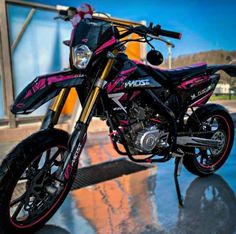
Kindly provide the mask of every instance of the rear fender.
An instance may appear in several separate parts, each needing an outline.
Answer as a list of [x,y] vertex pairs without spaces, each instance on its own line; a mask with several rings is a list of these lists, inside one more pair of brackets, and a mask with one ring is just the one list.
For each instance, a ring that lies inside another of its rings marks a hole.
[[61,90],[61,89],[65,88],[81,86],[83,83],[85,76],[74,72],[70,70],[65,71],[44,75],[37,77],[20,92],[11,108],[11,112],[14,114],[27,114],[31,113],[39,107],[56,96]]

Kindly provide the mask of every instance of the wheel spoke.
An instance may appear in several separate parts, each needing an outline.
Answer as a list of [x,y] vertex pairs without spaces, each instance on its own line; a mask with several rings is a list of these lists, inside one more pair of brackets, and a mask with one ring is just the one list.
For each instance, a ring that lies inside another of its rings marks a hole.
[[213,116],[210,121],[211,126],[212,125],[215,118],[215,116]]
[[19,197],[15,199],[10,203],[10,207],[11,207],[18,203],[24,199],[26,195],[26,192]]
[[49,161],[51,152],[51,149],[49,149],[46,153],[46,157],[45,162]]
[[49,163],[55,160],[62,151],[62,149],[58,149],[51,157],[50,160],[47,161],[47,163]]
[[201,154],[200,163],[203,164],[204,156],[203,158],[203,154],[202,156]]
[[21,210],[24,205],[21,201],[20,203],[16,209],[12,216],[12,219],[16,220],[17,217]]

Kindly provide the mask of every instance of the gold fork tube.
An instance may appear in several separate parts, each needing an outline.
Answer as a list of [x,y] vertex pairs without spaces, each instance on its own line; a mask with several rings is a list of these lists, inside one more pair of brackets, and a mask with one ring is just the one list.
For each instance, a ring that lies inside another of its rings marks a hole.
[[[100,91],[100,87],[95,87],[95,88],[92,92],[82,112],[79,120],[81,121],[79,122],[85,123],[87,122],[89,115],[97,99],[98,95]],[[114,62],[114,58],[109,58],[105,68],[100,78],[101,81],[104,81],[107,77],[111,69]]]
[[53,124],[57,124],[59,117],[61,113],[63,107],[70,91],[70,88],[63,88],[58,95],[50,108],[53,112],[55,112],[54,116],[53,117]]

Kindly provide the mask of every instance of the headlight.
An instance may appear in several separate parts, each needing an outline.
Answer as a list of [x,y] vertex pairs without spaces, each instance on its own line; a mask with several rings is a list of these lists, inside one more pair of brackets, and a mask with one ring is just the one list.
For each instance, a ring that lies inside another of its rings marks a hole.
[[85,69],[89,62],[92,55],[92,51],[87,47],[89,46],[83,45],[79,45],[75,47],[74,46],[72,56],[73,60],[73,64],[76,68],[81,69]]

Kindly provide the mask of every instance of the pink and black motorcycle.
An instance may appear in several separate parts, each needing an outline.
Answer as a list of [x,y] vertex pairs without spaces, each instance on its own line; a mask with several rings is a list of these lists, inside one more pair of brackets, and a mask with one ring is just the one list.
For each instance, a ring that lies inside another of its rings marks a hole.
[[[213,92],[220,78],[216,71],[223,70],[231,76],[236,76],[236,65],[213,65],[209,66],[205,63],[183,67],[171,70],[162,70],[157,67],[163,60],[161,53],[155,50],[150,41],[159,39],[163,36],[177,39],[181,39],[181,34],[176,32],[163,30],[160,25],[151,24],[147,27],[143,25],[134,26],[104,17],[92,16],[92,8],[88,5],[84,5],[85,11],[71,7],[66,10],[60,10],[58,18],[72,22],[74,26],[71,35],[70,41],[64,43],[70,47],[70,69],[64,71],[37,77],[19,94],[14,103],[11,110],[13,114],[29,114],[46,102],[56,97],[56,100],[48,111],[42,124],[41,130],[30,136],[21,142],[7,155],[0,168],[0,229],[6,233],[24,233],[31,232],[41,227],[57,210],[63,202],[69,192],[76,174],[80,155],[86,141],[87,129],[93,117],[98,117],[107,121],[111,142],[118,153],[137,163],[165,162],[171,159],[175,160],[175,180],[179,204],[182,205],[181,195],[177,178],[182,164],[192,173],[199,176],[211,175],[224,164],[230,153],[234,138],[234,125],[230,114],[223,106],[215,104],[206,104]],[[71,136],[65,131],[54,128],[57,123],[63,106],[72,87],[76,88],[82,107],[82,111]],[[152,48],[146,57],[150,65],[130,60],[125,53],[125,44],[130,41],[136,41],[140,43],[148,43]],[[139,34],[139,39],[130,39],[129,34]]]

